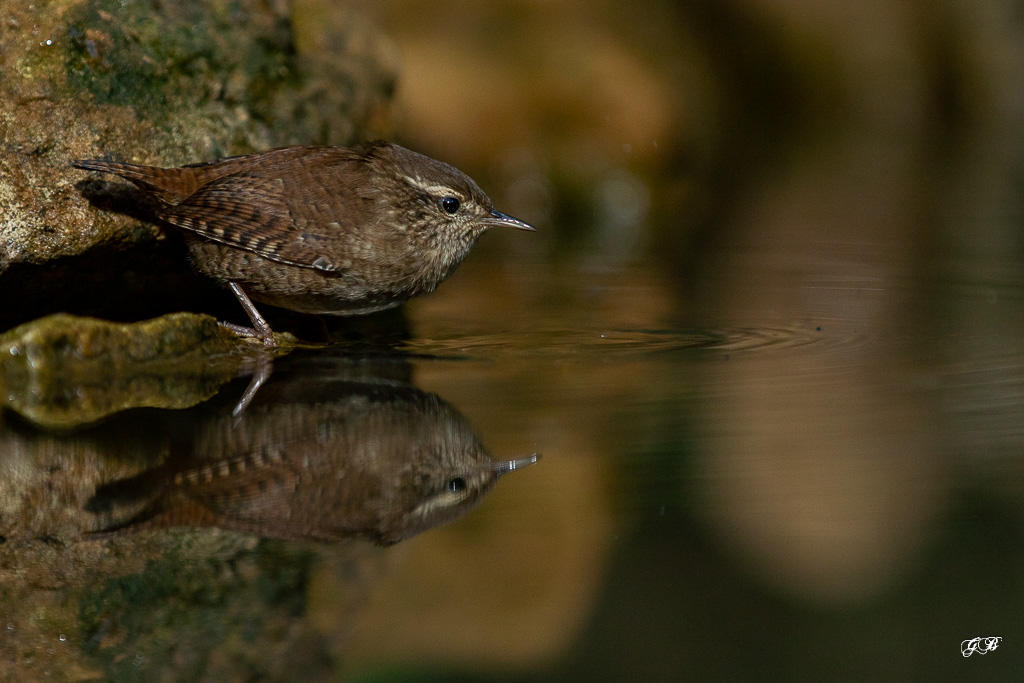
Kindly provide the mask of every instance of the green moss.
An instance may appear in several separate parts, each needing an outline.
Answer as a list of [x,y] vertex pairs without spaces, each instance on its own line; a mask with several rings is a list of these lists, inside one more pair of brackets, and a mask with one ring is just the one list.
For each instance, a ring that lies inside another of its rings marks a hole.
[[0,385],[4,398],[3,404],[36,424],[54,428],[73,428],[132,407],[184,408],[212,397],[223,383],[234,377],[241,362],[242,342],[218,326],[214,318],[198,314],[178,313],[134,324],[121,324],[57,313],[31,322],[0,335]]
[[172,669],[180,680],[197,680],[230,663],[229,669],[259,677],[275,666],[277,651],[257,643],[279,643],[295,635],[294,620],[304,613],[307,582],[316,558],[308,551],[288,551],[279,543],[262,542],[253,551],[242,551],[229,558],[198,560],[170,549],[149,563],[143,572],[113,579],[81,594],[79,602],[80,646],[102,668],[106,680],[151,680]]
[[257,119],[265,119],[271,109],[269,102],[283,85],[298,81],[289,18],[252,2],[218,0],[190,3],[119,2],[115,0],[91,0],[78,7],[67,20],[70,45],[65,66],[69,88],[90,93],[98,103],[133,107],[140,116],[164,125],[168,114],[178,114],[177,102],[189,102],[199,107],[211,104],[228,108],[243,106]]

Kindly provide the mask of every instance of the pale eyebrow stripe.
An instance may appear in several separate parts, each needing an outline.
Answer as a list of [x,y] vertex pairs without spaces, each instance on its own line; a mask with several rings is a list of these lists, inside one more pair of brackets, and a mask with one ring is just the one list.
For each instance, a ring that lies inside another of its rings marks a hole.
[[426,192],[433,195],[450,195],[464,199],[463,194],[447,186],[424,182],[422,179],[411,176],[403,176],[409,183]]

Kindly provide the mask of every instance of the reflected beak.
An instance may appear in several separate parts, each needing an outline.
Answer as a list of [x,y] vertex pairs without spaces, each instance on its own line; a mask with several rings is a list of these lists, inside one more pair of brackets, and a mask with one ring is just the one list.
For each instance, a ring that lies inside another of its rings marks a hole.
[[537,462],[541,456],[536,453],[526,457],[514,460],[496,462],[492,464],[492,469],[497,472],[499,476],[524,468]]
[[489,227],[509,227],[522,230],[532,231],[536,231],[536,228],[525,222],[497,210],[492,210],[489,217],[484,219],[482,222]]

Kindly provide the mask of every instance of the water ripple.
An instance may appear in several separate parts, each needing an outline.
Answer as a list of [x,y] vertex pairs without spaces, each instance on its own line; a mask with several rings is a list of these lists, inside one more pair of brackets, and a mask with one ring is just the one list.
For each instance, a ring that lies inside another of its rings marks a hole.
[[624,329],[598,330],[546,330],[517,333],[469,334],[409,340],[401,346],[402,350],[416,356],[452,359],[492,359],[512,357],[600,357],[617,358],[692,351],[718,351],[750,353],[822,343],[828,339],[820,330],[803,328],[737,328],[720,330]]

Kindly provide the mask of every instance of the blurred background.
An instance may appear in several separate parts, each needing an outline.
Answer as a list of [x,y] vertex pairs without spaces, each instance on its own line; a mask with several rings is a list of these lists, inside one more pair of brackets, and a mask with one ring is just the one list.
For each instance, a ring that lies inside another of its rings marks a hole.
[[[542,450],[547,460],[513,484],[528,489],[505,515],[531,539],[528,553],[507,556],[508,531],[467,547],[460,526],[411,542],[409,564],[380,589],[349,654],[371,672],[408,662],[491,677],[674,680],[960,680],[1022,670],[1021,636],[1024,487],[1024,315],[1022,200],[1024,189],[1024,5],[1011,1],[802,2],[797,1],[385,2],[369,10],[392,37],[400,66],[395,109],[383,132],[471,173],[501,209],[540,226],[537,236],[489,235],[440,294],[409,305],[415,333],[433,340],[487,333],[497,364],[460,372],[419,366],[417,379],[465,410],[488,443],[501,452]],[[984,658],[960,656],[961,639],[1004,635],[1006,647]],[[722,335],[711,351],[678,341],[688,333]],[[437,581],[438,605],[421,594]],[[473,628],[453,626],[482,611]]]

